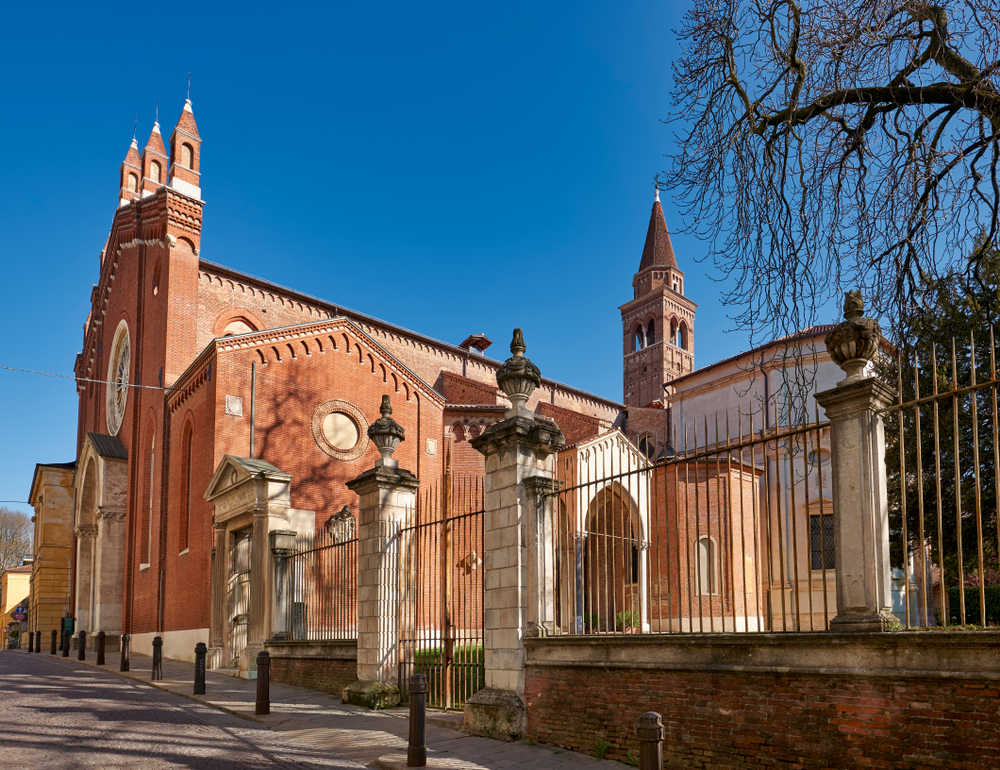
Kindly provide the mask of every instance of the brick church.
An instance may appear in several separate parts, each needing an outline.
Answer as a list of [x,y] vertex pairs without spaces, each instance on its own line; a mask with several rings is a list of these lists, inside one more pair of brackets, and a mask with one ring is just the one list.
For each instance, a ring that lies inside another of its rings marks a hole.
[[[75,366],[79,398],[78,433],[72,499],[71,592],[65,614],[74,618],[76,630],[130,633],[134,650],[148,652],[153,635],[162,635],[167,656],[189,657],[196,641],[226,648],[225,563],[252,516],[220,516],[212,495],[227,484],[265,477],[280,487],[288,525],[307,540],[347,506],[357,516],[357,497],[344,485],[372,465],[379,455],[366,436],[384,394],[390,394],[394,417],[407,431],[395,458],[424,482],[440,478],[448,461],[457,472],[483,474],[483,457],[467,443],[500,418],[509,406],[494,378],[500,363],[483,355],[492,342],[477,333],[456,344],[439,341],[224,266],[225,255],[202,254],[201,137],[189,99],[166,140],[157,122],[141,151],[134,137],[120,168],[118,199]],[[526,405],[539,416],[556,421],[565,435],[568,449],[618,429],[650,460],[669,453],[669,412],[664,407],[664,382],[693,373],[694,303],[687,298],[657,193],[633,286],[633,299],[622,306],[624,399],[619,403],[546,379]],[[237,651],[229,649],[215,663],[223,666]]]

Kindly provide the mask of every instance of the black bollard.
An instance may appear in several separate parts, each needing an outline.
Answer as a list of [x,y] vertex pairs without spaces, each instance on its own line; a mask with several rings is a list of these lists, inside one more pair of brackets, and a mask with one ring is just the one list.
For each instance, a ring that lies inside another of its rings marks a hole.
[[78,634],[79,645],[78,654],[78,661],[86,661],[86,632],[81,630]]
[[35,637],[34,633],[29,631],[27,635],[28,637],[28,652],[33,654],[34,650],[34,641]]
[[57,651],[57,640],[58,634],[57,630],[52,630],[51,635],[51,640],[50,655],[56,655]]
[[35,652],[36,654],[41,652],[41,644],[42,632],[40,631],[36,631],[35,646]]
[[62,657],[69,657],[70,639],[70,633],[68,629],[64,629],[62,632]]
[[257,696],[255,712],[256,715],[265,715],[270,713],[269,688],[269,670],[270,666],[269,653],[266,651],[260,651],[257,656]]
[[193,694],[197,695],[206,693],[206,661],[207,647],[205,643],[201,642],[196,644],[195,653],[195,662],[194,685]]
[[409,742],[407,756],[407,767],[426,767],[425,722],[427,682],[425,674],[415,673],[410,678],[409,683],[410,705],[409,730]]
[[655,712],[646,712],[640,716],[636,731],[640,743],[639,770],[661,770],[663,757],[662,745],[665,731],[659,714]]
[[161,636],[156,636],[153,640],[152,670],[151,679],[154,681],[162,680],[163,676],[162,671],[162,646],[163,642]]
[[97,633],[97,665],[105,665],[106,635],[106,633],[102,630]]
[[120,672],[128,672],[130,668],[129,654],[130,634],[122,634],[121,641]]

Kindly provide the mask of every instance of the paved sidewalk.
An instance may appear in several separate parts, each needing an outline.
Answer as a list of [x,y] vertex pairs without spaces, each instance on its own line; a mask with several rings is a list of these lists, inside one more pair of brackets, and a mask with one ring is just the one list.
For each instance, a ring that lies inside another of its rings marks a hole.
[[[376,712],[342,703],[330,695],[274,681],[270,683],[271,714],[255,716],[256,682],[207,671],[205,695],[193,695],[194,664],[168,659],[163,660],[163,681],[150,682],[151,658],[133,653],[130,657],[130,672],[119,673],[119,653],[107,653],[105,667],[96,667],[96,655],[88,650],[86,662],[78,662],[74,651],[69,658],[48,655],[48,647],[43,646],[43,652],[31,655],[57,661],[71,668],[85,666],[100,668],[137,682],[145,683],[248,720],[252,720],[314,748],[326,750],[339,757],[386,770],[405,767],[409,725],[406,707]],[[458,770],[623,770],[623,764],[545,745],[522,742],[505,742],[467,735],[455,729],[460,725],[460,715],[428,711],[426,731],[428,767]]]

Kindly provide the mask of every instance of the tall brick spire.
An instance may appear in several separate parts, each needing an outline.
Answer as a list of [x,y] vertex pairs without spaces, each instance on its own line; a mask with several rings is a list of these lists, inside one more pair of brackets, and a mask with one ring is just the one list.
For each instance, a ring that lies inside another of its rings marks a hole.
[[678,269],[659,197],[659,192],[657,188],[639,268],[639,272],[653,266]]
[[155,122],[149,139],[144,149],[141,157],[143,174],[142,191],[143,196],[151,194],[164,185],[165,181],[168,159],[160,130],[159,122]]
[[684,273],[679,270],[665,221],[657,189],[639,268],[633,277],[633,300],[621,306],[624,340],[624,403],[629,406],[645,406],[663,400],[663,384],[694,370],[693,332],[696,304],[684,295]]
[[120,207],[139,197],[140,179],[142,172],[142,163],[134,135],[130,146],[120,168]]
[[200,154],[201,138],[194,118],[191,99],[187,98],[176,126],[170,135],[171,155],[170,175],[169,186],[186,195],[200,200]]

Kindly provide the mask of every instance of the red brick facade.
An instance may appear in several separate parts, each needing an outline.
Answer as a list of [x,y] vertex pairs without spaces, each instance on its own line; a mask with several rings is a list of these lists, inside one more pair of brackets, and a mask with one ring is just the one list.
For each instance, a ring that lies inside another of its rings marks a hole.
[[[372,466],[378,455],[364,433],[377,416],[382,394],[390,394],[395,417],[407,435],[394,457],[426,483],[440,478],[450,457],[455,473],[482,475],[483,458],[467,441],[501,418],[507,406],[499,397],[494,376],[499,362],[217,265],[201,256],[201,137],[188,102],[166,146],[157,125],[141,153],[131,146],[121,167],[119,203],[100,262],[100,272],[75,369],[79,390],[78,457],[88,432],[116,436],[127,454],[125,566],[121,630],[136,634],[205,628],[210,624],[209,585],[215,538],[213,528],[214,507],[202,495],[224,455],[251,456],[262,459],[291,474],[291,506],[314,513],[317,529],[346,505],[357,513],[357,498],[344,484]],[[611,424],[620,414],[620,404],[545,380],[529,404],[581,417],[585,424]],[[124,410],[116,432],[108,423],[108,379],[115,380],[112,349],[120,323],[127,329],[130,355]],[[325,445],[317,415],[330,402],[341,403],[358,431],[358,452],[335,452]]]
[[[700,666],[665,666],[646,661],[639,665],[528,665],[525,695],[529,710],[528,734],[536,740],[592,754],[598,738],[610,742],[609,758],[625,761],[640,754],[634,729],[642,712],[661,713],[666,735],[663,745],[665,767],[729,770],[748,768],[846,768],[868,767],[920,770],[935,768],[966,770],[1000,766],[999,684],[995,675],[912,675],[902,663],[921,653],[915,647],[937,644],[924,633],[924,639],[907,640],[904,651],[875,650],[882,643],[892,646],[893,640],[871,640],[876,668],[852,673],[838,675],[796,670],[792,664],[766,671],[739,670],[753,667],[756,639],[739,642],[745,666],[727,666],[728,653],[718,649]],[[625,658],[631,641],[617,640],[617,659]],[[989,655],[990,641],[969,642],[982,648],[973,658]],[[827,654],[835,640],[807,642]],[[637,658],[658,656],[654,650],[637,650]]]

